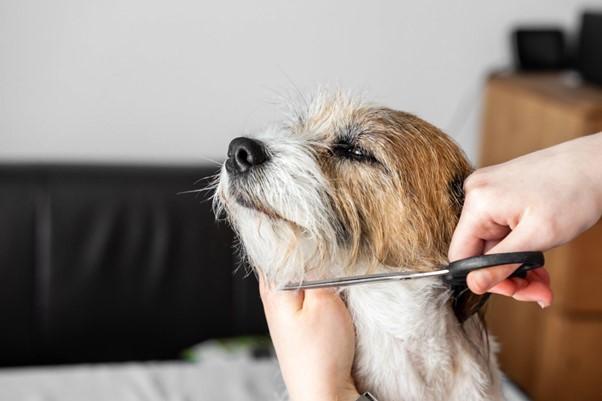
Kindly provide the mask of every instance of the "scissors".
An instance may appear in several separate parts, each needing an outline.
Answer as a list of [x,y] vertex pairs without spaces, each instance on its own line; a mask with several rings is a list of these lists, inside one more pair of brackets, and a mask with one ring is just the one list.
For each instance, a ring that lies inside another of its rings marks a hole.
[[440,277],[444,283],[452,285],[465,285],[467,276],[471,271],[494,266],[512,264],[521,264],[521,266],[508,277],[515,277],[526,278],[527,271],[542,267],[544,263],[544,256],[542,252],[536,251],[517,252],[490,254],[466,258],[452,262],[444,269],[425,272],[397,272],[347,277],[296,283],[291,283],[281,288],[283,290],[314,289],[318,288],[351,286],[359,284],[396,281],[428,277]]

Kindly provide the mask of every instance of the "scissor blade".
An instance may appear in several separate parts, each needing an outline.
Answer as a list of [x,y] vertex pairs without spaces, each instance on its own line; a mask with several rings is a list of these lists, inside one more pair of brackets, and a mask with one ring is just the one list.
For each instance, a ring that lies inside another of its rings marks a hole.
[[342,287],[370,283],[387,282],[405,280],[428,277],[434,277],[443,275],[449,273],[449,269],[440,270],[425,272],[397,272],[358,276],[346,277],[340,278],[292,283],[288,284],[279,290],[288,290],[311,289],[334,287]]

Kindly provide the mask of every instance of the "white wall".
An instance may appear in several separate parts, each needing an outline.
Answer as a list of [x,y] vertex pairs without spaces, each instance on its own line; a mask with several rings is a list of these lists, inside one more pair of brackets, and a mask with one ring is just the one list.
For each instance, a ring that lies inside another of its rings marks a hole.
[[311,89],[319,83],[339,83],[345,88],[362,89],[377,102],[416,113],[453,134],[473,159],[476,153],[480,96],[484,77],[491,68],[509,65],[508,31],[520,22],[544,22],[575,28],[583,6],[600,6],[600,2],[571,0],[440,1],[248,0],[211,1],[187,0],[54,0],[0,0],[0,161],[66,161],[201,162],[206,159],[223,160],[229,140],[275,119],[278,109],[268,102],[274,95],[294,85]]

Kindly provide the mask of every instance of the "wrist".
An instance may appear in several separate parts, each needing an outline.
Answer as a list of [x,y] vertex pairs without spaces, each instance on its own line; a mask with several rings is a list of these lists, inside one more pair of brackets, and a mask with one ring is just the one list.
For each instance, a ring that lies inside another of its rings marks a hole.
[[296,397],[291,396],[291,401],[357,401],[361,395],[355,387],[354,383],[349,383],[338,389],[315,389],[310,392],[305,392]]
[[309,397],[291,399],[291,401],[358,401],[362,395],[357,392],[348,392],[336,394],[326,395],[322,394],[320,395],[310,394],[306,395]]
[[595,198],[598,208],[598,210],[602,212],[602,160],[599,158],[602,151],[602,132],[598,133],[584,136],[575,141],[579,144],[578,152],[575,152],[577,158],[576,163],[582,162],[583,168],[583,173],[590,178],[590,184],[594,191]]
[[596,192],[598,210],[602,215],[602,162],[600,159],[600,152],[602,152],[602,132],[597,133],[589,136],[590,143],[588,147],[591,157],[591,163],[589,163],[588,168],[593,173],[592,182]]

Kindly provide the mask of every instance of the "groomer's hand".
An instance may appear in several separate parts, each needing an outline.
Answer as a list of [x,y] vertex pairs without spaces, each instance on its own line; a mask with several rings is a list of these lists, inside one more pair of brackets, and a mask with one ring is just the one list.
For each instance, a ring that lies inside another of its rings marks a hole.
[[[477,170],[465,182],[465,203],[459,222],[452,239],[448,256],[451,261],[487,253],[498,253],[520,251],[545,251],[570,241],[597,222],[602,213],[602,132],[571,141],[518,158],[502,164]],[[536,301],[544,308],[552,303],[553,295],[549,285],[549,277],[544,268],[530,271],[525,279],[506,279],[518,266],[510,265],[476,271],[469,274],[467,281],[469,288],[474,292],[480,294],[488,291],[510,296],[523,301]]]
[[338,294],[330,289],[320,289],[304,291],[278,291],[267,287],[265,280],[260,279],[260,291],[268,324],[283,376],[291,401],[356,401],[359,397],[352,378],[351,373],[355,350],[355,333],[349,312]]

